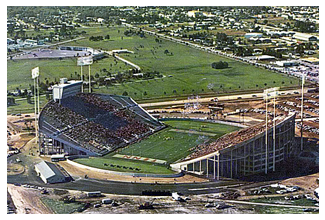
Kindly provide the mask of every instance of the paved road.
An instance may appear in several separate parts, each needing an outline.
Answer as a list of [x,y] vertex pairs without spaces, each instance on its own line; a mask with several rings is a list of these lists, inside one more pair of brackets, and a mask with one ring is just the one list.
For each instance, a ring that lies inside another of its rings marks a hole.
[[[33,166],[41,160],[39,157],[34,157],[20,153],[20,154],[11,156],[10,158],[7,158],[8,163],[15,161],[18,156],[22,164],[27,166],[27,173],[23,174],[15,175],[11,176],[7,175],[7,183],[12,184],[16,183],[33,185],[51,188],[58,188],[75,190],[86,191],[100,191],[104,193],[112,194],[133,195],[141,195],[142,191],[147,190],[162,190],[166,191],[183,193],[184,195],[216,193],[230,190],[225,186],[230,184],[230,188],[235,184],[246,184],[241,181],[226,181],[212,182],[184,184],[161,184],[139,183],[133,183],[110,181],[104,180],[90,179],[86,179],[79,177],[74,177],[74,181],[66,183],[52,184],[45,184],[36,174]],[[194,189],[200,189],[198,190],[192,190]]]

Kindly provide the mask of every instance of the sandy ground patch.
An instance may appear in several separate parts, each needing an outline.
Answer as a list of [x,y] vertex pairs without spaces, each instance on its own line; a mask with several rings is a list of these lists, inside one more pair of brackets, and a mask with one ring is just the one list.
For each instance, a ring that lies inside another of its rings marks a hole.
[[17,209],[17,214],[28,214],[26,213],[35,214],[52,214],[53,212],[41,202],[40,197],[40,192],[37,190],[32,189],[24,188],[20,186],[16,186],[9,184],[7,184],[8,191],[10,194],[15,205]]
[[317,174],[313,174],[306,176],[299,177],[287,179],[283,181],[281,181],[281,184],[287,185],[298,186],[305,189],[308,193],[314,194],[314,190],[319,187],[319,184],[317,182],[317,178],[319,178],[319,173],[315,173]]

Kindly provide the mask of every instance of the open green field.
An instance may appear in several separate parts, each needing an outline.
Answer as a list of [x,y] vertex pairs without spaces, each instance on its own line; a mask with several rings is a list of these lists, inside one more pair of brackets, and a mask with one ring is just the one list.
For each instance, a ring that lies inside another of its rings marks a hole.
[[[126,59],[140,66],[143,72],[154,71],[158,71],[166,77],[158,79],[154,79],[143,81],[133,81],[114,85],[107,88],[105,86],[95,89],[95,92],[115,94],[120,95],[124,92],[136,100],[169,97],[176,97],[181,95],[198,94],[208,94],[225,93],[233,91],[254,90],[260,90],[267,88],[276,86],[287,87],[297,86],[299,82],[296,78],[290,77],[219,56],[194,49],[187,46],[164,40],[160,43],[157,43],[154,36],[147,36],[143,38],[136,35],[127,37],[123,34],[126,28],[120,27],[114,27],[108,28],[83,28],[88,32],[86,38],[67,44],[73,46],[87,46],[99,49],[110,50],[124,48],[135,52],[132,54],[125,54],[121,55]],[[69,59],[58,61],[60,60],[9,61],[7,62],[8,70],[8,90],[19,86],[23,87],[32,83],[30,76],[31,69],[36,66],[40,66],[41,81],[47,78],[57,78],[74,76],[75,72],[80,73],[80,68],[76,66],[76,59]],[[114,62],[113,58],[108,58],[92,65],[92,74],[94,74],[104,67],[109,70],[110,62]],[[219,70],[211,68],[211,63],[222,60],[229,63],[229,68]],[[110,34],[110,39],[101,41],[89,41],[88,36],[104,36]],[[117,72],[120,67],[111,70]],[[165,54],[165,50],[168,50],[169,54]]]
[[[116,153],[124,155],[147,157],[150,158],[164,160],[168,163],[172,163],[187,156],[187,155],[191,153],[190,149],[200,144],[210,140],[211,136],[181,132],[172,131],[171,129],[180,129],[189,131],[206,132],[214,134],[213,140],[225,134],[240,129],[237,127],[214,123],[186,120],[172,120],[163,122],[169,127],[148,137],[148,138],[107,155],[101,158],[77,159],[74,161],[87,165],[103,169],[108,169],[117,171],[128,172],[153,173],[166,174],[174,173],[170,170],[169,170],[167,166],[156,164],[154,163],[123,159],[113,157]],[[142,169],[138,171],[131,170],[129,169],[105,166],[104,163]]]
[[[19,97],[15,99],[15,105],[7,106],[7,114],[10,114],[15,113],[13,114],[22,113],[20,114],[27,113],[34,113],[34,97],[31,98],[31,103],[28,103],[26,98],[21,98]],[[45,95],[41,95],[43,96],[40,96],[40,108],[43,108],[48,101]]]
[[[37,66],[39,66],[40,70],[40,82],[44,82],[47,80],[50,82],[58,82],[60,78],[76,79],[79,80],[78,75],[81,75],[81,68],[77,64],[77,58],[67,58],[62,60],[56,59],[49,59],[35,60],[37,59],[29,60],[21,60],[7,61],[7,90],[13,90],[19,87],[20,89],[29,88],[33,85],[33,81],[31,77],[31,70]],[[96,72],[101,76],[109,77],[100,70],[105,69],[112,74],[119,72],[125,71],[130,69],[130,66],[126,65],[122,62],[119,61],[115,62],[113,57],[109,57],[95,62],[91,67],[91,73],[95,78]],[[88,79],[89,70],[88,67],[83,67],[84,79]]]

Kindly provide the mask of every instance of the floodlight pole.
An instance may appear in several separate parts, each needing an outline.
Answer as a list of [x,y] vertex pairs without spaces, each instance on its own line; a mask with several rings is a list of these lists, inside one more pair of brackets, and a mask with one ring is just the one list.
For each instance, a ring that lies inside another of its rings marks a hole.
[[82,84],[81,91],[83,94],[83,77],[82,64],[81,67],[81,78]]
[[275,137],[276,133],[276,119],[275,121],[276,114],[275,109],[276,95],[274,95],[274,111],[273,115],[274,113],[273,122],[273,171],[275,171],[275,159],[276,143]]
[[90,64],[89,67],[89,93],[91,93],[91,75]]
[[267,104],[267,92],[265,97],[266,105],[266,124],[265,139],[265,148],[266,146],[265,153],[265,174],[267,174],[268,166],[267,168],[268,162],[268,139],[267,141],[268,133],[267,135],[268,125],[267,127],[268,119]]
[[38,135],[37,126],[37,107],[36,92],[36,80],[34,77],[34,105],[35,121],[35,134],[36,140]]
[[303,151],[303,112],[304,96],[304,89],[305,77],[303,74],[302,79],[302,87],[301,91],[302,95],[301,106],[301,151]]
[[217,155],[217,180],[220,180],[220,152],[218,151],[216,155]]
[[37,76],[37,90],[38,102],[37,106],[38,104],[38,110],[37,117],[39,115],[40,111],[40,106],[39,93],[39,76]]

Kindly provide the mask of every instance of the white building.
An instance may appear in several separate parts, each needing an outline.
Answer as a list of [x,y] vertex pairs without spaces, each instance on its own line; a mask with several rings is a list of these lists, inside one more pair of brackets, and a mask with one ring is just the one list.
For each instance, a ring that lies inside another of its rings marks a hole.
[[65,182],[68,180],[68,176],[64,175],[55,164],[44,161],[41,162],[35,165],[35,170],[37,174],[44,182],[45,183],[56,183]]
[[302,33],[295,33],[297,34],[293,35],[293,38],[300,40],[307,41],[317,41],[318,39],[316,36],[308,34]]
[[293,60],[289,60],[285,61],[276,61],[275,64],[282,67],[289,67],[298,65],[297,61]]
[[76,80],[67,81],[67,79],[66,78],[62,78],[61,80],[60,78],[60,84],[52,86],[53,98],[54,101],[60,100],[69,96],[75,95],[80,92],[81,92],[82,81],[74,81]]
[[258,38],[262,37],[264,35],[261,33],[255,33],[251,32],[253,33],[247,33],[245,34],[245,38],[249,38],[248,39],[253,37]]

